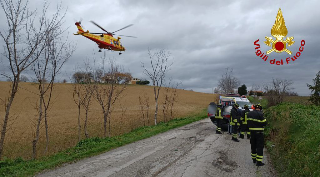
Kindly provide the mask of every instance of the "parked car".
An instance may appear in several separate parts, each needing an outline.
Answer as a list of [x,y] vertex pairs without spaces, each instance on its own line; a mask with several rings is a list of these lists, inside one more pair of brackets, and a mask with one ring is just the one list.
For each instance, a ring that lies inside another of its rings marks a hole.
[[[229,125],[230,119],[230,115],[232,107],[233,103],[234,105],[234,100],[229,98],[223,98],[219,100],[219,102],[222,106],[222,114],[223,120],[222,118],[222,123],[221,127],[223,131],[229,131],[230,127]],[[216,124],[215,117],[215,115],[217,108],[216,104],[213,102],[211,102],[208,107],[208,116],[212,121],[213,119],[213,123]]]
[[[221,127],[223,131],[228,131],[231,135],[231,125],[230,127],[231,111],[232,107],[235,103],[239,104],[239,106],[238,110],[240,113],[241,115],[241,111],[244,110],[244,105],[247,104],[251,112],[252,110],[252,105],[249,100],[245,97],[241,97],[237,95],[227,95],[231,97],[221,96],[220,97],[219,102],[222,106],[222,116],[223,118]],[[214,124],[216,124],[215,119],[214,119],[217,108],[215,102],[214,104],[213,102],[209,104],[208,109],[208,117],[213,120]]]

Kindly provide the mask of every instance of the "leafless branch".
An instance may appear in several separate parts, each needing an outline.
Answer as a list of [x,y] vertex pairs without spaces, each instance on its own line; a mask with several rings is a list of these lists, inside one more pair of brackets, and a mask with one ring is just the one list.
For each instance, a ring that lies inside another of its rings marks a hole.
[[21,73],[36,62],[42,54],[46,47],[48,40],[47,36],[60,26],[64,15],[61,16],[61,4],[58,8],[55,14],[49,18],[45,15],[47,15],[48,4],[44,3],[42,12],[38,17],[35,11],[30,11],[28,7],[28,1],[18,0],[15,2],[11,0],[1,0],[0,3],[7,20],[7,31],[0,31],[0,35],[4,42],[4,47],[5,49],[3,55],[7,59],[11,72],[11,84],[10,95],[5,106],[5,114],[1,132],[0,145],[0,161],[2,157],[3,148],[9,116],[11,106],[19,87]]
[[111,120],[110,115],[112,111],[113,106],[115,103],[120,97],[120,96],[126,88],[126,84],[121,84],[117,83],[117,75],[120,71],[120,66],[116,64],[115,63],[114,61],[110,60],[110,65],[109,70],[105,75],[105,76],[107,83],[105,84],[96,84],[95,89],[95,93],[94,93],[97,100],[101,107],[103,114],[104,123],[103,128],[104,126],[104,134],[105,138],[107,135],[107,123],[109,124],[108,133],[109,138],[111,135]]
[[233,69],[226,68],[226,71],[222,76],[218,83],[218,89],[222,91],[222,93],[226,94],[229,93],[233,93],[234,91],[234,89],[238,88],[240,82],[239,81],[233,74]]
[[157,52],[153,53],[149,50],[148,51],[148,56],[149,54],[151,68],[149,69],[146,67],[144,63],[142,63],[142,67],[144,70],[144,74],[150,78],[154,89],[155,108],[155,112],[154,117],[155,125],[157,125],[158,103],[158,100],[160,92],[161,87],[162,87],[165,80],[166,73],[167,73],[172,64],[168,64],[168,60],[170,57],[170,53],[164,50],[161,50]]
[[268,102],[268,106],[273,106],[283,102],[284,97],[293,89],[291,86],[294,83],[290,80],[283,79],[280,79],[276,78],[278,79],[273,79],[271,83],[267,84],[264,85],[265,94],[267,97]]

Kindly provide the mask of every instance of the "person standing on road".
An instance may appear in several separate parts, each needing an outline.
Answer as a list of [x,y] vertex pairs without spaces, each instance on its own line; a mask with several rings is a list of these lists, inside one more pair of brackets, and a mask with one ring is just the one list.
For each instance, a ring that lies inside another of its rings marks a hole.
[[247,121],[247,116],[248,112],[250,112],[248,105],[244,105],[244,108],[245,110],[241,112],[242,116],[241,114],[240,129],[240,138],[244,139],[245,134],[247,135],[247,139],[250,139],[250,132],[248,128]]
[[220,104],[217,105],[217,110],[215,116],[216,121],[217,125],[216,135],[217,134],[222,134],[221,129],[221,125],[223,117],[222,116],[222,105]]
[[247,121],[249,129],[251,133],[250,144],[251,142],[251,156],[253,160],[253,163],[256,163],[256,166],[261,166],[265,165],[262,162],[263,158],[264,138],[264,126],[265,128],[267,122],[261,110],[262,110],[262,106],[259,104],[255,106],[255,110],[247,114]]
[[232,140],[236,142],[239,142],[238,137],[237,139],[238,135],[238,130],[240,119],[239,113],[238,112],[238,108],[239,106],[236,102],[233,106],[232,110],[231,111],[231,120],[230,125],[232,125]]

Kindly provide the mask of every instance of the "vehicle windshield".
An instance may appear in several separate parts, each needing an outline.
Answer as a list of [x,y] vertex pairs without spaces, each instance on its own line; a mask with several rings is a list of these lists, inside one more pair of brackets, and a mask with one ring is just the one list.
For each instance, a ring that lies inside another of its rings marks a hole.
[[251,106],[251,103],[250,102],[238,101],[235,103],[239,104],[239,107],[243,108],[246,103],[250,109]]

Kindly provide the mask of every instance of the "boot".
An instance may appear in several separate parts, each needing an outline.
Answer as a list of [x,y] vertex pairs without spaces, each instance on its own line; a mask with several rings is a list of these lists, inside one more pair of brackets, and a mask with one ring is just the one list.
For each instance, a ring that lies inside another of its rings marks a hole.
[[238,142],[240,141],[236,138],[232,137],[232,140],[236,142]]
[[244,134],[240,134],[240,138],[243,139],[244,139]]
[[256,166],[264,166],[265,164],[260,161],[257,161]]
[[251,135],[250,137],[250,134],[247,134],[247,139],[250,139]]
[[256,163],[256,159],[253,159],[253,163]]

